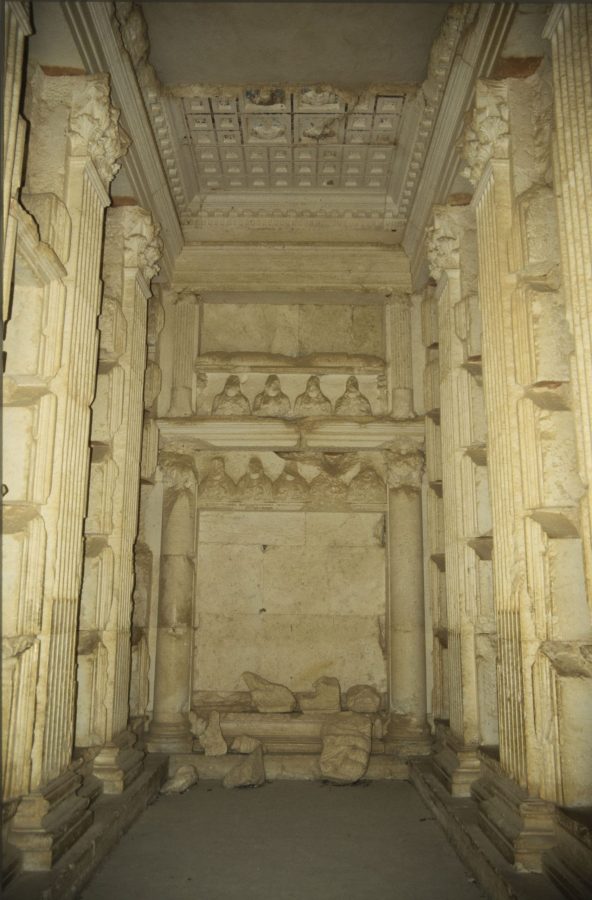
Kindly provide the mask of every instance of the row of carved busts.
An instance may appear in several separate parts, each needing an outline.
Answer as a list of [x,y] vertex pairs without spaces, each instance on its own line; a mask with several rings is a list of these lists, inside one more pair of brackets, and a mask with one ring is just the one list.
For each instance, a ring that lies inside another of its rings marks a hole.
[[287,461],[283,471],[275,480],[268,476],[259,457],[253,456],[249,460],[245,474],[236,482],[226,473],[225,460],[221,457],[213,457],[207,474],[199,484],[198,493],[199,502],[204,504],[224,502],[257,503],[276,501],[298,503],[316,502],[327,503],[385,503],[385,483],[372,466],[364,466],[348,484],[337,473],[324,468],[309,482],[300,474],[297,463],[292,460]]
[[280,417],[295,416],[303,417],[310,416],[372,416],[372,409],[369,400],[360,392],[358,380],[353,374],[347,380],[344,393],[336,400],[334,406],[322,390],[319,376],[311,375],[308,379],[304,392],[296,397],[293,408],[289,397],[282,389],[279,377],[270,373],[265,383],[263,390],[256,395],[252,405],[241,389],[240,378],[236,375],[229,375],[221,392],[214,397],[211,412],[215,416],[244,416],[253,413],[260,416]]

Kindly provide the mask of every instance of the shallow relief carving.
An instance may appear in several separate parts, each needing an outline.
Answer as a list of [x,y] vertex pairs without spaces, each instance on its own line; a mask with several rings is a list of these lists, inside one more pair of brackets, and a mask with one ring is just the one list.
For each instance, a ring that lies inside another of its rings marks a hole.
[[314,508],[383,508],[386,502],[386,468],[382,452],[378,451],[339,453],[265,452],[255,456],[241,451],[215,455],[207,450],[196,453],[196,465],[199,473],[198,504],[201,508],[242,506],[266,508],[276,507],[297,508],[307,507]]
[[323,416],[368,417],[387,414],[386,395],[384,377],[380,375],[368,374],[353,375],[333,374],[326,375],[294,373],[277,374],[249,373],[225,375],[219,372],[212,372],[196,367],[193,380],[192,403],[194,413],[200,416],[254,416],[281,418],[297,418]]

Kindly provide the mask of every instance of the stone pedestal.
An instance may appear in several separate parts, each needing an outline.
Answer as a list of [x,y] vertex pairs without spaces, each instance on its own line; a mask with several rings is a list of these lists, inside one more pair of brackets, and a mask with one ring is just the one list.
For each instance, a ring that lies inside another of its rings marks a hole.
[[114,740],[103,746],[94,760],[93,767],[93,774],[102,781],[104,793],[111,794],[122,793],[125,789],[142,771],[144,752],[135,748],[137,737],[133,732],[126,730],[119,734]]

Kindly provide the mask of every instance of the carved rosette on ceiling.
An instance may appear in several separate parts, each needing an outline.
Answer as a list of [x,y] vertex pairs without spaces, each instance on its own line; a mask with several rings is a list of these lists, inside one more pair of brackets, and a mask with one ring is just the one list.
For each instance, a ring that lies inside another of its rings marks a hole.
[[109,79],[107,75],[94,75],[78,79],[73,95],[71,112],[69,122],[69,134],[73,155],[90,155],[101,179],[106,187],[111,182],[121,167],[120,159],[125,155],[130,144],[130,139],[119,125],[120,112],[111,105],[110,98]]
[[509,150],[509,111],[507,99],[507,86],[505,81],[483,80],[477,83],[474,109],[469,115],[464,134],[459,146],[459,151],[466,164],[462,174],[474,184],[478,182],[488,162],[493,158],[507,158]]

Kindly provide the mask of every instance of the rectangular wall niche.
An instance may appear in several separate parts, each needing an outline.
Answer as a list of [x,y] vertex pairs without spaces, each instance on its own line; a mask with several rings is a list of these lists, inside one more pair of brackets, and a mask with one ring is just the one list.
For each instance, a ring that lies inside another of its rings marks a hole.
[[196,706],[218,705],[239,700],[235,693],[247,690],[241,676],[244,671],[255,671],[271,681],[283,683],[293,691],[307,691],[320,676],[337,676],[344,691],[356,683],[372,683],[381,693],[386,691],[386,665],[384,653],[385,584],[384,514],[376,512],[297,512],[208,510],[200,512],[196,591],[193,702]]

